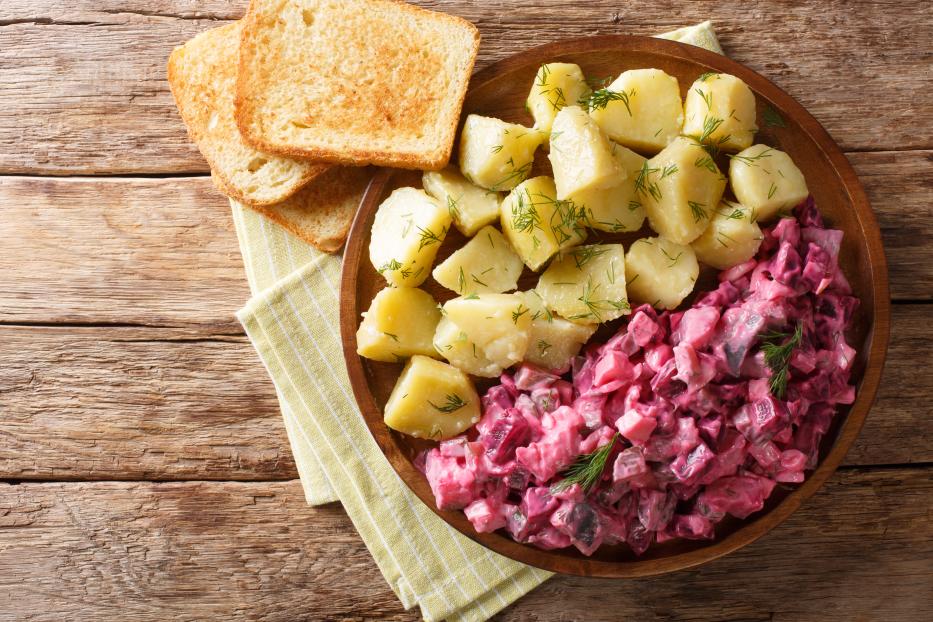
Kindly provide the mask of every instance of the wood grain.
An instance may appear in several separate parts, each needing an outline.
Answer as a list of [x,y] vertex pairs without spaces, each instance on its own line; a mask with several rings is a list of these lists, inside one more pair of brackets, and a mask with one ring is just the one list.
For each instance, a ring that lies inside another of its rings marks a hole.
[[[297,481],[268,483],[67,483],[0,485],[0,620],[39,621],[236,619],[240,620],[418,620],[417,612],[402,612],[339,505],[307,508]],[[928,587],[933,561],[933,484],[928,470],[907,468],[876,471],[853,470],[840,472],[790,520],[761,541],[699,570],[627,582],[557,577],[497,617],[498,621],[539,620],[586,621],[647,620],[921,620],[933,617],[933,595]]]
[[[214,189],[207,178],[123,179],[0,177],[0,238],[5,252],[0,253],[0,272],[4,285],[0,290],[0,322],[100,322],[176,326],[209,326],[216,332],[240,332],[233,315],[249,296],[226,201]],[[892,295],[895,300],[933,300],[933,246],[933,208],[931,197],[933,151],[850,154],[851,159],[864,184],[881,227],[888,256]]]
[[250,297],[227,200],[214,190],[208,178],[174,179],[65,179],[0,177],[0,237],[5,252],[0,253],[0,269],[4,284],[0,298],[0,318],[5,322],[99,322],[180,326],[194,324],[211,327],[215,332],[242,332],[233,314]]
[[[707,0],[676,4],[669,0],[631,4],[605,0],[569,5],[563,0],[461,2],[453,0],[423,0],[417,4],[467,17],[480,27],[484,39],[477,68],[525,48],[559,39],[599,34],[654,34],[711,18],[729,56],[768,76],[807,107],[846,150],[920,149],[933,147],[933,100],[915,95],[933,88],[930,48],[919,43],[933,39],[933,4],[922,2],[872,1],[775,4],[766,0]],[[144,0],[62,3],[56,0],[7,0],[0,9],[0,158],[0,173],[63,174],[206,171],[206,165],[186,136],[165,83],[165,63],[170,50],[202,30],[241,16],[246,1]]]
[[[289,479],[296,476],[274,392],[265,371],[245,337],[217,335],[195,330],[138,328],[8,327],[0,327],[0,429],[0,479],[229,480]],[[933,349],[933,337],[929,329],[929,307],[919,305],[895,306],[888,363],[879,395],[860,436],[846,458],[846,464],[859,465],[933,462],[933,418],[929,417],[929,404],[933,402],[933,383],[928,376],[917,379],[916,368],[926,365],[925,354]]]
[[273,387],[246,337],[229,337],[172,329],[0,327],[0,439],[0,477],[19,479],[156,479],[225,479],[240,480],[285,479],[297,477]]

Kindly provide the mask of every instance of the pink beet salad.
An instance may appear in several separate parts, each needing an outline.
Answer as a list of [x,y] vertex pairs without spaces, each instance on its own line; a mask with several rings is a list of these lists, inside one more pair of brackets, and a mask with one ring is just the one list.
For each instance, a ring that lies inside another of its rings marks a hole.
[[698,296],[688,310],[658,313],[648,305],[634,309],[627,323],[606,344],[590,343],[568,370],[545,371],[524,364],[485,393],[482,418],[470,434],[445,441],[422,456],[422,466],[440,509],[462,510],[479,533],[504,529],[513,539],[547,549],[574,547],[589,556],[600,546],[625,542],[638,555],[652,544],[676,538],[713,539],[716,525],[726,514],[742,519],[761,510],[777,484],[799,484],[817,463],[820,440],[829,428],[838,404],[852,404],[855,391],[848,379],[855,352],[843,336],[858,304],[837,262],[843,232],[825,228],[811,199],[766,231],[757,258],[721,272],[717,289]]

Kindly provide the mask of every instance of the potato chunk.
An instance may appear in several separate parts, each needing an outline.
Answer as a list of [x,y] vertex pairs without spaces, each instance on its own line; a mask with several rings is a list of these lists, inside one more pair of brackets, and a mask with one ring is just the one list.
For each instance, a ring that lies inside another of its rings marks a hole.
[[489,360],[483,351],[473,342],[468,339],[466,333],[448,318],[442,316],[434,336],[434,347],[436,351],[453,365],[465,372],[476,376],[494,378],[499,376],[503,372],[503,367]]
[[451,223],[451,217],[447,208],[421,190],[407,187],[394,190],[379,207],[374,218],[369,249],[370,258],[373,266],[392,285],[404,287],[418,287],[428,275],[438,250],[446,235]]
[[524,298],[521,294],[481,294],[453,299],[444,304],[444,314],[465,333],[468,340],[476,344],[489,360],[502,367],[506,368],[522,360],[527,351],[531,321],[531,314]]
[[516,289],[518,279],[524,267],[522,260],[514,251],[506,238],[495,228],[488,226],[480,230],[478,234],[436,267],[432,274],[435,280],[443,286],[456,292],[461,295],[469,295],[475,293],[500,293]]
[[751,259],[757,252],[763,238],[760,228],[751,218],[751,210],[737,203],[724,200],[715,211],[708,228],[691,245],[698,259],[702,262],[721,270],[726,269]]
[[685,100],[685,118],[683,134],[691,136],[708,145],[727,151],[737,151],[750,146],[758,129],[756,122],[756,106],[755,97],[750,88],[740,79],[729,74],[709,73],[701,76],[692,85]]
[[435,356],[433,337],[441,315],[436,302],[428,293],[416,288],[399,288],[387,287],[375,295],[368,311],[363,313],[363,319],[357,333],[357,354],[376,361],[396,362],[414,355]]
[[613,156],[610,143],[593,119],[578,105],[564,107],[556,116],[551,134],[549,159],[552,167],[558,198],[563,199],[576,192],[609,187],[615,185],[625,177],[626,173]]
[[614,157],[626,174],[617,184],[605,189],[590,189],[572,193],[566,198],[579,208],[582,207],[586,215],[586,223],[590,228],[612,232],[635,231],[641,228],[645,217],[645,209],[641,199],[635,194],[635,182],[647,159],[622,145],[611,143]]
[[569,320],[584,324],[599,323],[609,321],[630,313],[625,281],[626,263],[622,244],[604,244],[583,246],[561,253],[541,276],[535,289],[541,296],[549,308]]
[[594,92],[590,97],[590,113],[609,138],[627,147],[649,153],[657,153],[670,143],[681,131],[684,119],[684,113],[677,79],[658,69],[635,69],[624,72],[606,88]]
[[763,222],[782,210],[790,210],[806,198],[809,194],[805,178],[788,154],[760,143],[742,151],[731,158],[729,176],[732,189],[740,203],[750,209],[754,220]]
[[457,229],[467,237],[471,237],[482,227],[496,221],[498,217],[501,198],[499,193],[487,190],[471,183],[454,167],[449,166],[441,171],[427,171],[423,173],[422,183],[425,191],[447,208]]
[[725,188],[726,180],[708,153],[693,139],[681,137],[676,139],[660,153],[646,163],[636,183],[639,196],[644,201],[649,222],[653,230],[670,240],[679,244],[688,244],[699,236],[707,226],[713,209],[719,204]]
[[480,400],[472,382],[462,371],[445,363],[422,356],[414,356],[409,360],[397,382],[385,406],[384,419],[386,425],[392,429],[414,437],[440,440],[458,435],[480,420]]
[[678,244],[660,237],[640,239],[633,243],[626,256],[626,278],[629,295],[633,302],[648,303],[657,308],[664,309],[675,309],[692,291],[699,273],[699,266],[694,252],[691,247]]
[[597,324],[581,324],[569,321],[558,316],[546,308],[543,298],[534,290],[523,292],[532,317],[529,345],[524,360],[547,370],[558,370],[562,372],[569,368],[571,359],[578,354],[580,350],[596,330]]
[[570,63],[548,63],[541,66],[537,73],[526,103],[528,109],[535,121],[535,128],[549,134],[555,117],[560,110],[566,106],[573,105],[587,93],[588,87],[582,71],[578,65]]
[[459,151],[459,162],[461,171],[468,180],[484,188],[495,191],[512,189],[528,177],[532,169],[535,152],[548,136],[544,132],[507,122],[498,119],[471,114],[467,117],[461,135]]
[[576,245],[586,239],[584,224],[586,215],[582,208],[578,208],[571,202],[557,200],[555,184],[551,178],[542,176],[527,180],[514,189],[502,202],[500,213],[502,230],[525,264],[532,270],[539,270],[558,250]]

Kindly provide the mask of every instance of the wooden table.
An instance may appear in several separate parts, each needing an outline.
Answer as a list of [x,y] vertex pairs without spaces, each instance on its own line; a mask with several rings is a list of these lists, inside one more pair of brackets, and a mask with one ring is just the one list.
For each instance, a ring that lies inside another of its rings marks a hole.
[[[204,162],[185,134],[165,82],[165,61],[171,48],[202,30],[241,16],[245,2],[178,0],[3,0],[0,11],[0,428],[0,620],[418,619],[395,600],[339,505],[310,509],[304,502],[271,384],[233,315],[249,295],[226,201],[212,189]],[[933,375],[933,269],[933,2],[652,1],[594,0],[581,4],[554,0],[469,2],[435,0],[420,4],[465,16],[480,26],[484,39],[479,67],[517,50],[562,37],[612,33],[652,34],[711,17],[729,55],[768,76],[808,107],[842,146],[863,180],[885,235],[894,301],[891,349],[879,399],[845,465],[820,493],[779,529],[752,546],[698,570],[631,582],[557,577],[500,615],[501,620],[933,620]]]

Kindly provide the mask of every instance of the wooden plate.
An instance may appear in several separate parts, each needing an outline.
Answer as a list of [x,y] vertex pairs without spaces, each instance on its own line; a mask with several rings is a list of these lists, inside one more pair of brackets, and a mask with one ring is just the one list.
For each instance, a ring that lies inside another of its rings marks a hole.
[[[391,431],[383,424],[382,409],[402,366],[373,362],[357,356],[355,335],[362,313],[385,283],[368,261],[369,234],[377,207],[392,189],[405,185],[420,187],[420,174],[409,171],[381,170],[372,181],[353,224],[345,253],[342,278],[341,323],[345,359],[357,402],[373,436],[402,480],[439,516],[468,537],[505,556],[549,571],[588,576],[633,577],[659,574],[702,564],[750,543],[781,523],[821,486],[836,469],[859,432],[875,396],[885,356],[889,327],[889,299],[886,264],[878,226],[859,182],[846,157],[818,122],[796,101],[759,74],[727,58],[696,47],[658,39],[627,36],[604,36],[558,42],[532,49],[492,65],[473,76],[464,107],[464,115],[473,112],[531,126],[532,121],[523,105],[537,69],[543,62],[560,61],[579,63],[587,76],[614,76],[630,68],[659,68],[678,78],[683,95],[699,75],[710,70],[732,74],[744,80],[757,95],[759,132],[756,140],[788,152],[807,178],[808,185],[828,225],[845,231],[840,262],[861,303],[849,341],[859,352],[852,377],[857,384],[857,399],[851,407],[842,409],[823,443],[819,467],[799,486],[778,486],[764,509],[746,520],[725,520],[717,526],[717,537],[713,542],[677,541],[654,545],[639,558],[624,545],[601,548],[589,559],[574,550],[546,551],[516,542],[501,533],[478,534],[460,511],[437,511],[428,483],[411,461],[429,444]],[[439,262],[465,241],[455,230],[447,238],[438,255]],[[422,286],[441,302],[453,295],[429,278]],[[626,246],[632,237],[594,236],[589,239],[622,239]],[[534,286],[534,279],[527,270],[522,288]],[[536,166],[548,170],[539,150]]]

